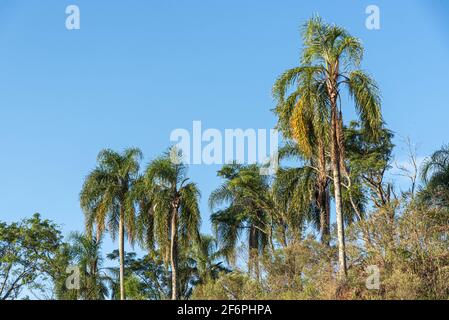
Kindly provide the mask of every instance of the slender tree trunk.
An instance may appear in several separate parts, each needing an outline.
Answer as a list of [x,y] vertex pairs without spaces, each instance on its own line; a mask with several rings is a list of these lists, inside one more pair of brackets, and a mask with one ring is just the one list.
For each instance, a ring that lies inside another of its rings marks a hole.
[[334,189],[336,212],[337,228],[338,248],[339,270],[339,277],[342,281],[346,280],[347,271],[346,262],[345,238],[344,231],[344,225],[342,207],[341,177],[340,167],[341,168],[337,134],[337,127],[336,110],[333,110],[332,115],[332,165],[334,184]]
[[337,106],[338,91],[337,84],[338,68],[339,70],[338,62],[336,65],[331,67],[330,73],[330,77],[327,81],[327,88],[331,105],[331,157],[334,185],[334,190],[336,213],[338,248],[339,272],[339,278],[342,282],[346,281],[347,272],[345,243],[344,224],[342,208],[341,173],[341,167],[343,164],[341,150],[342,142],[338,127],[340,123],[339,114]]
[[326,196],[326,192],[325,188],[321,184],[317,187],[319,188],[318,193],[318,204],[320,215],[320,236],[322,244],[329,245],[329,237],[328,233],[329,230],[327,220]]
[[177,247],[177,217],[178,205],[174,204],[172,212],[171,223],[171,233],[170,254],[170,258],[172,277],[172,300],[178,300],[178,280],[177,275],[178,267],[177,262],[178,264]]
[[[98,267],[98,257],[96,257],[93,263],[92,268],[92,274],[96,276]],[[95,241],[96,245],[99,245],[101,238],[101,233],[99,228],[97,226],[96,233],[96,237]]]
[[259,275],[258,254],[258,230],[253,226],[251,226],[249,238],[249,257],[248,270],[251,275],[254,270],[254,274],[257,280],[259,280]]
[[331,236],[330,233],[330,217],[331,211],[330,213],[331,203],[331,199],[329,187],[327,187],[326,190],[326,220],[327,230],[326,230],[329,241],[330,241]]
[[287,232],[286,227],[283,223],[282,228],[282,233],[281,240],[283,248],[286,248],[288,245],[287,236]]
[[120,297],[121,301],[126,299],[125,293],[124,282],[124,209],[121,209],[120,213],[119,224],[119,252],[120,274]]
[[318,146],[319,153],[318,158],[318,167],[319,171],[318,176],[318,189],[317,200],[318,206],[320,213],[320,234],[322,243],[329,246],[330,234],[328,218],[329,209],[328,206],[328,201],[327,178],[327,173],[325,153],[324,145],[321,140]]
[[325,188],[320,195],[320,231],[321,241],[323,245],[329,246],[330,244],[330,201],[329,192],[326,186]]

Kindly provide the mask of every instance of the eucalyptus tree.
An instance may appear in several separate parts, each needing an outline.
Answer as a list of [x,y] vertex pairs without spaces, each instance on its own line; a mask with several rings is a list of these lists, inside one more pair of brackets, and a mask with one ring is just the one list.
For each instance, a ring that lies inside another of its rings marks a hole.
[[149,163],[141,180],[139,189],[137,193],[137,202],[140,208],[139,220],[142,225],[140,230],[143,235],[149,249],[155,246],[163,253],[165,262],[169,261],[171,269],[171,299],[180,299],[178,269],[180,250],[185,250],[201,240],[199,232],[201,221],[199,206],[200,193],[197,185],[187,177],[187,167],[182,161],[182,153],[177,148],[173,148]]
[[120,153],[107,149],[100,152],[97,159],[97,167],[89,173],[84,182],[80,196],[80,203],[85,215],[86,229],[86,234],[92,234],[95,225],[96,229],[97,241],[106,230],[107,223],[109,233],[114,241],[118,233],[119,238],[120,270],[120,297],[122,300],[126,299],[124,283],[124,242],[126,237],[132,242],[135,238],[135,211],[132,202],[127,200],[138,176],[139,170],[139,162],[142,158],[142,154],[140,150],[135,148],[129,148]]
[[301,65],[285,72],[277,81],[273,91],[280,101],[285,99],[286,89],[295,86],[295,91],[289,98],[294,107],[287,116],[292,127],[292,135],[305,152],[311,152],[310,146],[314,146],[309,137],[314,136],[314,130],[310,128],[308,119],[312,118],[325,119],[321,127],[327,130],[327,139],[323,139],[327,144],[331,160],[336,214],[339,255],[339,278],[345,281],[347,272],[342,203],[342,175],[348,177],[345,159],[345,146],[343,128],[343,117],[341,109],[341,92],[345,87],[353,101],[361,123],[368,133],[375,137],[383,122],[380,110],[380,98],[377,85],[371,77],[359,68],[363,57],[364,51],[362,44],[358,39],[352,36],[343,28],[326,23],[320,17],[314,17],[305,24],[302,33],[304,47],[301,59]]
[[273,220],[272,210],[275,208],[270,193],[270,188],[267,176],[260,175],[260,168],[256,165],[252,165],[246,166],[234,163],[226,165],[218,172],[218,176],[224,179],[224,183],[211,193],[209,200],[209,206],[212,212],[211,219],[222,251],[229,262],[235,260],[235,250],[237,246],[239,238],[244,231],[248,240],[248,266],[249,272],[255,271],[258,276],[258,265],[257,260],[259,255],[263,253],[272,240]]

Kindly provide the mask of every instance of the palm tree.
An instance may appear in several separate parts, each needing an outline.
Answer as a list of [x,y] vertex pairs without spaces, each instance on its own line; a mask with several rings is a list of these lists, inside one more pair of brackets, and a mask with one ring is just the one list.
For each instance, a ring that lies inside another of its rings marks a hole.
[[432,199],[435,204],[440,205],[447,205],[449,202],[449,146],[443,146],[440,150],[436,151],[433,155],[424,162],[422,169],[422,178],[425,183],[425,187],[426,187],[422,193],[425,199]]
[[363,126],[368,132],[374,136],[383,123],[380,108],[380,99],[376,83],[370,76],[359,68],[364,52],[361,42],[342,28],[325,23],[320,17],[314,17],[305,24],[302,34],[304,43],[301,66],[288,70],[278,79],[273,91],[280,101],[284,100],[286,89],[296,84],[296,90],[289,98],[295,106],[288,114],[292,128],[292,136],[299,144],[305,154],[312,154],[311,148],[312,144],[309,137],[314,135],[317,130],[310,128],[310,118],[327,119],[320,128],[327,130],[328,139],[332,169],[332,178],[334,187],[339,255],[339,276],[341,280],[345,280],[347,271],[342,204],[342,174],[348,177],[345,161],[345,154],[343,130],[343,120],[340,103],[341,91],[345,86],[353,100]]
[[209,200],[209,206],[212,211],[216,210],[211,216],[211,220],[217,234],[217,237],[221,245],[221,249],[228,261],[233,261],[238,240],[243,230],[246,230],[248,241],[248,269],[250,273],[254,270],[258,277],[258,265],[257,261],[258,257],[272,240],[272,216],[270,213],[275,207],[269,192],[269,185],[266,177],[259,174],[260,167],[254,165],[246,166],[235,164],[225,165],[217,174],[226,180],[222,185],[211,193]]
[[[329,165],[328,147],[329,137],[329,111],[327,105],[327,95],[323,86],[313,82],[313,69],[311,68],[296,75],[297,69],[290,70],[277,80],[273,88],[273,94],[277,101],[277,105],[274,111],[278,117],[278,127],[286,138],[293,139],[295,143],[289,142],[280,150],[280,158],[294,158],[304,163],[303,167],[295,172],[302,174],[306,173],[309,178],[313,176],[313,183],[309,185],[313,188],[313,200],[315,206],[319,213],[319,221],[321,239],[323,243],[329,244],[330,234],[330,214]],[[300,177],[294,177],[291,173],[296,170],[291,169],[288,175],[282,175],[298,181],[310,182],[310,178],[305,180]],[[300,84],[286,97],[295,80]],[[290,77],[298,77],[294,80],[286,81]],[[302,198],[309,203],[308,199]]]
[[225,267],[220,259],[223,255],[218,247],[218,243],[215,238],[207,235],[201,235],[201,242],[193,248],[193,254],[196,264],[197,280],[195,285],[202,284],[206,283],[211,280],[217,280],[221,272],[230,272],[230,270]]
[[100,152],[97,159],[97,166],[86,178],[80,194],[80,199],[81,207],[85,213],[87,234],[92,234],[94,224],[96,228],[97,239],[98,241],[106,229],[106,219],[108,224],[108,231],[114,241],[118,232],[119,235],[120,275],[120,297],[122,300],[126,299],[124,284],[124,240],[126,236],[132,242],[135,236],[134,208],[131,202],[127,200],[137,177],[139,170],[139,161],[142,157],[142,152],[138,149],[133,148],[125,150],[122,154],[108,149]]
[[145,174],[140,182],[140,191],[137,196],[140,209],[139,220],[144,222],[141,232],[149,242],[146,246],[152,249],[153,241],[160,247],[165,256],[165,260],[170,262],[172,279],[172,287],[171,296],[173,300],[179,299],[180,295],[179,291],[178,264],[180,250],[200,241],[199,231],[201,220],[198,202],[200,197],[198,186],[187,178],[187,168],[182,162],[182,153],[173,147],[162,156],[152,161],[146,169]]
[[289,168],[283,168],[278,171],[274,183],[274,191],[279,204],[283,207],[290,218],[296,219],[295,226],[302,226],[305,220],[310,222],[319,230],[322,243],[329,246],[330,234],[330,191],[327,164],[328,160],[324,153],[324,149],[317,148],[319,155],[312,155],[310,159],[306,158],[296,143],[289,141],[286,145],[281,148],[279,154],[279,159],[299,160],[302,166]]
[[103,300],[107,295],[107,289],[104,283],[106,278],[103,274],[102,276],[100,268],[102,263],[101,253],[100,252],[101,242],[88,236],[78,233],[72,233],[69,238],[71,242],[70,249],[74,259],[80,269],[81,273],[82,287],[80,288],[79,297],[85,300]]

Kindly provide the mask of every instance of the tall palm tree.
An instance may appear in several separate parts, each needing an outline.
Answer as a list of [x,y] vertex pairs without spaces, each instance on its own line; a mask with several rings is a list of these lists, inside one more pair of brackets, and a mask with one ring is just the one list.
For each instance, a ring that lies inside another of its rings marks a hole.
[[345,154],[343,128],[343,120],[340,103],[341,91],[345,86],[353,100],[363,126],[368,132],[374,136],[383,123],[380,108],[380,99],[376,83],[370,76],[359,68],[363,56],[364,50],[360,41],[338,26],[325,23],[320,17],[314,17],[305,24],[302,32],[304,47],[300,66],[287,71],[277,80],[274,90],[275,94],[280,100],[284,100],[286,89],[296,84],[295,93],[290,97],[295,103],[289,117],[293,136],[306,154],[310,154],[312,145],[309,137],[314,135],[307,119],[314,118],[326,119],[321,127],[327,130],[332,170],[332,178],[334,187],[339,255],[339,278],[345,281],[347,272],[342,203],[342,175],[348,176],[345,161]]
[[121,154],[111,150],[107,149],[100,152],[97,159],[97,166],[86,178],[80,194],[80,203],[85,215],[87,233],[92,235],[93,227],[96,226],[97,241],[106,230],[106,221],[108,225],[108,231],[114,241],[119,233],[120,274],[120,297],[122,300],[126,299],[124,283],[124,240],[126,236],[132,242],[135,236],[134,207],[131,202],[127,200],[132,189],[139,172],[139,162],[142,157],[142,153],[139,149],[131,148],[126,150]]
[[154,160],[149,164],[141,181],[138,201],[140,208],[140,219],[143,223],[142,232],[148,241],[147,246],[151,247],[154,241],[164,253],[165,260],[170,262],[172,279],[172,285],[171,296],[173,300],[179,299],[180,295],[179,290],[178,263],[180,250],[190,247],[192,244],[200,241],[199,231],[201,220],[199,205],[200,192],[196,184],[188,181],[187,168],[182,162],[182,153],[174,147],[169,152]]

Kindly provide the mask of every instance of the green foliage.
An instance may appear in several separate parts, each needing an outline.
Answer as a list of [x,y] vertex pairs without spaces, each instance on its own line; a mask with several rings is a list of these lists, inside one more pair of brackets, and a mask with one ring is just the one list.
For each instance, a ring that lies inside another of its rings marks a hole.
[[280,167],[276,175],[272,186],[276,205],[278,206],[277,214],[280,220],[276,223],[280,225],[275,231],[282,233],[277,235],[281,239],[280,243],[287,244],[289,240],[296,242],[300,240],[307,222],[317,229],[320,229],[323,242],[328,242],[328,215],[330,196],[329,181],[326,166],[326,160],[321,164],[325,167],[323,171],[317,168],[317,159],[306,160],[302,158],[299,148],[295,143],[289,141],[280,151],[280,160],[290,159],[299,160],[299,167]]
[[174,147],[159,157],[150,162],[145,171],[144,175],[138,181],[137,192],[130,194],[139,207],[139,237],[144,246],[151,251],[157,248],[161,252],[166,266],[169,262],[172,279],[172,299],[179,299],[183,293],[178,290],[187,284],[185,280],[178,277],[179,268],[183,267],[179,263],[185,249],[197,244],[200,240],[199,230],[201,222],[201,217],[198,204],[200,197],[200,192],[197,185],[189,180],[187,176],[187,168],[182,161],[182,152]]
[[384,180],[389,169],[391,169],[392,157],[392,153],[394,146],[392,142],[393,134],[390,130],[383,128],[379,129],[377,137],[373,137],[369,131],[362,127],[359,122],[353,121],[344,129],[347,173],[346,182],[343,189],[343,195],[345,219],[348,223],[362,219],[365,214],[367,204],[373,205],[377,208],[389,205],[393,199],[393,185]]
[[422,200],[437,206],[449,206],[449,146],[444,146],[424,162],[422,170],[422,175],[425,185],[420,195]]
[[72,233],[69,237],[71,254],[73,260],[72,265],[77,266],[80,272],[80,289],[76,289],[77,299],[86,300],[102,300],[106,298],[108,293],[106,282],[108,278],[102,267],[103,261],[100,250],[101,246],[101,241],[79,233]]
[[[165,267],[160,254],[156,254],[152,256],[148,255],[141,258],[137,258],[135,252],[127,252],[124,259],[125,265],[125,287],[127,291],[127,299],[132,300],[157,300],[169,298],[170,284],[170,276]],[[109,285],[111,289],[111,298],[115,300],[120,299],[119,286],[119,269],[114,266],[109,269]],[[118,250],[116,250],[107,255],[108,259],[118,262],[119,258]]]
[[[427,299],[441,299],[445,300],[449,298],[449,240],[447,236],[449,223],[449,209],[432,209],[419,205],[409,205],[401,209],[398,205],[397,218],[391,221],[389,212],[382,209],[376,211],[364,220],[353,224],[348,230],[347,238],[348,262],[348,281],[344,287],[340,287],[335,270],[337,262],[337,252],[334,246],[328,247],[312,239],[306,239],[301,242],[277,250],[271,254],[260,257],[261,272],[264,276],[258,280],[238,271],[223,275],[216,280],[197,286],[192,297],[198,299],[314,299],[376,299],[412,299],[416,300]],[[368,289],[366,282],[371,273],[367,267],[376,266],[380,273],[380,289]],[[360,235],[369,229],[369,242],[360,239]]]
[[43,220],[37,212],[32,218],[22,220],[21,222],[8,224],[0,221],[0,300],[18,299],[25,290],[27,295],[44,293],[47,281],[54,275],[55,267],[54,260],[58,253],[58,249],[61,244],[62,237],[59,229],[55,224],[48,220]]
[[139,161],[143,155],[139,149],[127,149],[121,154],[111,150],[107,149],[102,151],[98,154],[97,161],[97,166],[86,178],[80,194],[80,203],[85,215],[86,227],[87,234],[92,234],[95,225],[98,238],[106,231],[106,221],[108,225],[108,230],[112,238],[115,239],[119,231],[119,224],[120,216],[123,215],[128,238],[132,242],[135,237],[134,207],[130,203],[126,201],[138,175],[139,167]]
[[[153,252],[141,258],[137,258],[135,253],[127,253],[125,259],[125,284],[127,292],[127,299],[134,300],[160,300],[169,299],[171,295],[171,275],[170,271],[163,260],[163,255],[158,250]],[[200,284],[215,280],[222,273],[230,272],[223,266],[220,260],[221,254],[216,247],[216,242],[212,237],[206,236],[202,236],[202,241],[191,248],[191,250],[182,250],[178,258],[178,274],[180,286],[180,299],[188,299],[191,297],[193,288]],[[109,278],[112,291],[112,299],[118,299],[118,268],[109,268],[110,278]],[[107,255],[110,260],[118,260],[118,250]]]
[[[260,175],[260,165],[226,164],[217,172],[223,183],[208,196],[215,237],[200,234],[201,217],[199,202],[201,194],[198,185],[190,180],[180,151],[174,147],[151,162],[140,172],[141,150],[132,148],[119,153],[108,149],[99,152],[96,168],[86,176],[80,195],[80,204],[85,216],[86,234],[73,233],[64,241],[58,226],[36,213],[32,218],[9,224],[0,221],[0,300],[36,297],[85,300],[114,299],[146,300],[185,299],[449,299],[449,146],[443,147],[425,161],[421,171],[422,184],[415,194],[418,171],[415,157],[411,191],[397,198],[394,184],[386,180],[393,161],[393,133],[385,127],[380,110],[381,99],[378,84],[360,67],[364,52],[361,42],[342,28],[314,16],[302,28],[303,49],[299,66],[286,71],[278,78],[273,87],[278,125],[286,141],[279,154],[281,161],[295,160],[295,167],[282,166],[274,176]],[[107,231],[114,239],[119,235],[119,248],[106,256],[114,265],[106,269],[101,251],[102,238]],[[345,88],[358,115],[358,120],[345,125],[341,109],[341,93]],[[80,289],[67,289],[68,267],[79,268]],[[125,237],[134,245],[136,241],[147,253],[141,257],[123,250]],[[379,288],[366,286],[373,270],[379,270]],[[335,201],[336,225],[330,225],[331,200]],[[316,239],[316,231],[320,232],[320,243]]]
[[142,153],[139,149],[131,148],[125,150],[121,154],[109,149],[102,150],[97,157],[97,166],[86,178],[80,194],[80,203],[85,215],[86,232],[89,237],[92,236],[94,225],[96,228],[96,238],[98,242],[106,229],[106,219],[108,224],[108,230],[113,240],[119,235],[120,263],[122,269],[120,273],[121,283],[121,298],[125,299],[123,262],[124,254],[124,246],[125,236],[132,244],[136,237],[135,214],[135,208],[133,202],[129,200],[138,176],[139,170],[139,161],[142,157]]
[[[172,211],[175,206],[178,218],[177,231],[178,242],[183,246],[189,246],[194,242],[199,240],[199,227],[201,223],[201,217],[198,202],[200,198],[200,193],[197,185],[189,180],[187,176],[187,168],[180,160],[183,156],[174,149],[172,149],[160,157],[154,160],[148,165],[140,182],[141,186],[141,192],[135,196],[136,201],[140,208],[139,214],[140,236],[141,241],[150,251],[155,245],[165,252],[166,261],[168,261],[168,253],[170,245],[171,236],[167,231],[171,223]],[[171,157],[179,157],[179,162]]]
[[273,208],[273,203],[266,177],[259,174],[259,167],[254,165],[246,166],[235,164],[225,165],[218,173],[218,176],[222,177],[225,181],[222,185],[212,192],[209,198],[209,205],[212,210],[220,208],[211,215],[211,220],[215,230],[222,252],[227,258],[231,262],[235,260],[235,251],[237,243],[242,231],[246,231],[246,235],[248,239],[249,259],[248,264],[251,265],[251,256],[262,254],[269,242],[272,231],[268,211]]
[[198,300],[253,300],[259,298],[258,293],[260,293],[261,289],[257,281],[251,278],[246,274],[235,270],[234,272],[221,275],[216,281],[210,281],[197,287],[191,299]]
[[[358,285],[353,290],[357,297],[363,299],[449,299],[449,240],[447,236],[449,223],[449,208],[441,209],[430,208],[413,202],[409,204],[405,202],[401,205],[397,205],[392,208],[382,208],[376,211],[367,219],[353,226],[348,237],[351,243],[351,259],[353,277],[358,281]],[[364,271],[367,265],[375,265],[379,267],[381,278],[381,286],[379,291],[367,290],[362,287],[365,279]],[[357,235],[365,231],[367,229],[370,241],[361,245]],[[392,210],[396,211],[394,220],[391,213]]]
[[295,139],[304,155],[310,158],[317,140],[329,141],[328,133],[330,129],[332,108],[337,107],[332,105],[332,100],[340,96],[341,87],[345,86],[353,100],[363,128],[372,135],[376,136],[383,122],[380,110],[380,94],[376,83],[367,73],[358,68],[361,62],[364,50],[360,40],[352,36],[345,30],[338,26],[326,23],[319,17],[314,17],[303,26],[302,33],[304,47],[301,59],[301,66],[285,71],[277,80],[273,87],[273,95],[277,102],[275,112],[279,118],[278,126],[285,137]]

